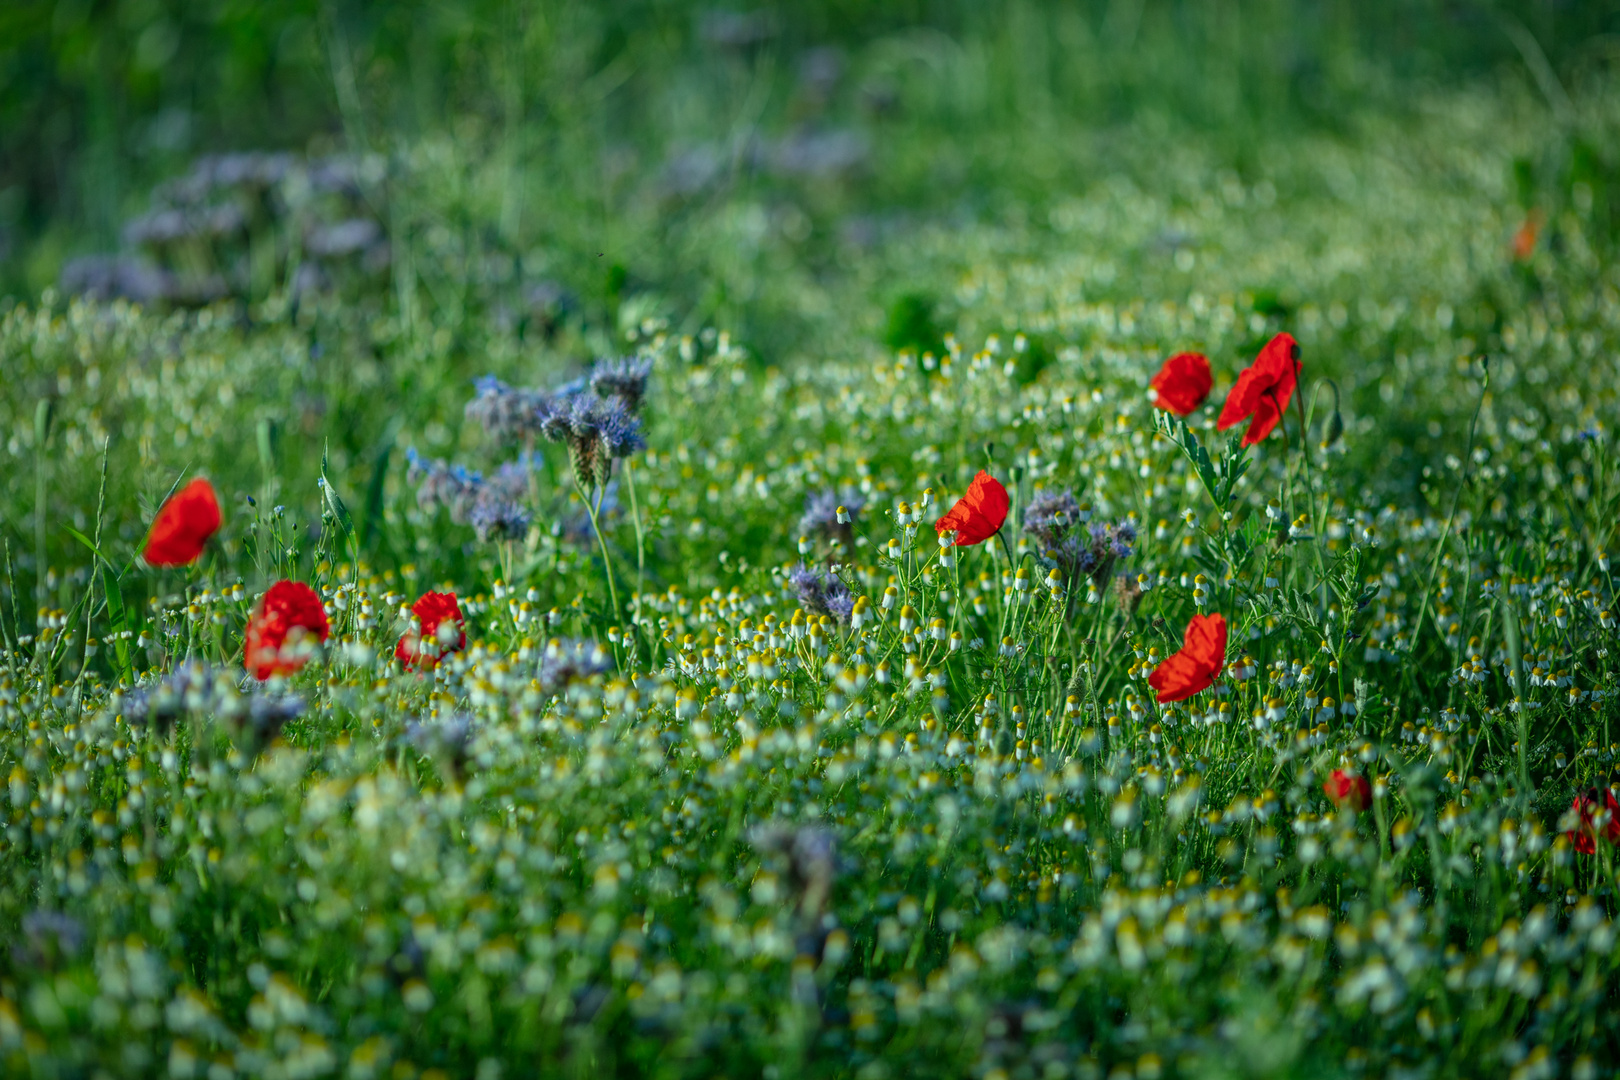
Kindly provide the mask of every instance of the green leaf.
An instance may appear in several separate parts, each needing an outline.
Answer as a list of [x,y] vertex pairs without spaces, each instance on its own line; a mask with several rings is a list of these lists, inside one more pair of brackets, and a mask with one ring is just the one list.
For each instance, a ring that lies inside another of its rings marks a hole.
[[133,677],[133,666],[130,660],[130,644],[122,635],[129,627],[128,615],[121,592],[118,575],[113,574],[111,566],[104,564],[101,573],[108,614],[109,634],[117,661],[119,678],[127,679]]
[[384,488],[390,457],[397,440],[398,433],[403,425],[403,418],[396,415],[389,423],[376,447],[372,473],[366,494],[364,523],[361,543],[364,547],[377,532],[383,520]]
[[353,521],[344,501],[337,493],[328,476],[328,462],[326,449],[323,448],[320,477],[320,481],[325,502],[345,537],[352,537],[354,533]]
[[67,531],[101,560],[100,572],[109,624],[109,635],[117,660],[119,677],[130,678],[134,673],[129,656],[129,644],[122,636],[122,631],[129,628],[128,614],[120,589],[121,572],[114,572],[111,560],[83,533],[69,526]]
[[95,544],[90,538],[72,527],[65,527],[69,533],[110,567],[111,561]]

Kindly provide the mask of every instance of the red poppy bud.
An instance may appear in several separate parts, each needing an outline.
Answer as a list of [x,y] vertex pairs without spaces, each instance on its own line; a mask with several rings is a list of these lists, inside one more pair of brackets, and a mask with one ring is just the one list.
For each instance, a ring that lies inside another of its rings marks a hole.
[[1152,400],[1156,407],[1185,416],[1199,408],[1207,398],[1212,387],[1212,376],[1207,358],[1199,353],[1183,352],[1170,357],[1150,382]]
[[280,580],[266,592],[249,624],[244,637],[244,668],[261,681],[277,674],[289,674],[301,669],[309,655],[299,647],[301,643],[311,638],[323,644],[331,633],[327,616],[317,593],[308,584]]
[[1243,446],[1254,445],[1264,440],[1279,423],[1295,389],[1300,368],[1299,347],[1292,335],[1280,332],[1264,346],[1255,361],[1239,375],[1237,382],[1227,397],[1217,423],[1218,429],[1225,430],[1246,419],[1251,421],[1243,440]]
[[[466,642],[463,616],[454,593],[427,592],[411,608],[420,628],[419,634],[414,630],[401,637],[396,647],[395,656],[403,665],[421,670],[431,670],[444,654],[464,650]],[[444,633],[439,632],[447,623],[451,627]]]
[[1223,615],[1214,614],[1209,616],[1194,615],[1185,630],[1183,647],[1160,663],[1149,676],[1149,684],[1156,692],[1160,704],[1181,701],[1210,687],[1224,666],[1228,631]]
[[180,566],[190,564],[200,556],[208,539],[221,527],[221,513],[213,487],[207,479],[198,477],[166,500],[154,519],[143,553],[145,560],[152,566]]
[[1323,785],[1324,793],[1337,807],[1363,811],[1370,807],[1372,802],[1371,785],[1365,777],[1342,769],[1335,769]]
[[970,546],[983,542],[996,534],[1002,526],[1009,512],[1010,500],[1004,485],[982,469],[975,477],[966,494],[942,517],[936,522],[936,533],[943,534],[951,530],[956,533],[955,546]]
[[1540,211],[1532,209],[1519,228],[1515,231],[1512,242],[1512,248],[1515,259],[1521,262],[1526,261],[1533,255],[1537,245],[1541,223]]

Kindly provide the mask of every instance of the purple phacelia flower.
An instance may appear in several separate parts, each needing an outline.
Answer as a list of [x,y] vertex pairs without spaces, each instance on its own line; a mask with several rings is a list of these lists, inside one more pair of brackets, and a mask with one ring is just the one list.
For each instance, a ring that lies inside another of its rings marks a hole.
[[468,516],[468,522],[474,529],[480,541],[485,542],[493,540],[521,540],[527,536],[531,521],[531,514],[522,504],[502,496],[487,486],[480,494]]
[[589,377],[590,389],[602,399],[617,399],[631,416],[637,415],[646,392],[652,365],[650,359],[637,357],[621,357],[598,360]]
[[847,585],[835,575],[827,571],[809,567],[801,563],[793,568],[788,575],[788,583],[796,592],[800,605],[808,612],[820,615],[829,615],[843,623],[847,623],[853,610],[854,599]]
[[[838,489],[828,488],[807,494],[804,511],[799,522],[799,535],[807,537],[818,537],[830,541],[837,541],[847,552],[853,545],[853,517],[863,509],[865,500],[857,490],[848,487]],[[841,523],[838,519],[838,510],[842,506],[852,521]]]
[[1043,549],[1056,547],[1081,520],[1080,506],[1072,492],[1066,489],[1058,492],[1041,491],[1033,497],[1023,513],[1023,531]]
[[1105,555],[1115,559],[1127,558],[1133,553],[1136,534],[1134,525],[1127,520],[1116,523],[1094,523],[1090,528],[1093,546],[1100,556]]
[[542,430],[547,439],[567,444],[576,481],[583,488],[593,485],[604,486],[610,476],[613,460],[630,456],[646,446],[639,421],[617,398],[605,399],[593,393],[578,393],[557,402],[543,423]]
[[459,465],[450,465],[442,460],[422,458],[414,447],[407,450],[407,480],[417,485],[417,501],[420,508],[430,514],[442,507],[456,523],[466,523],[477,500],[482,484],[482,476]]
[[534,389],[512,387],[491,375],[476,380],[476,396],[464,406],[466,419],[478,424],[496,443],[513,444],[538,434],[551,405],[548,396]]
[[537,677],[542,688],[550,693],[557,693],[567,689],[570,684],[613,670],[614,662],[611,653],[598,642],[571,639],[566,641],[553,641],[547,645],[541,660]]

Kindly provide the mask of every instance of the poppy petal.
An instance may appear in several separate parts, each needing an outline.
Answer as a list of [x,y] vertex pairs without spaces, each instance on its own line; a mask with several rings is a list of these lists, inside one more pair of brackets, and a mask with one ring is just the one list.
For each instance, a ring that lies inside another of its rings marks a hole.
[[1149,684],[1157,693],[1158,702],[1167,703],[1180,701],[1207,688],[1214,680],[1197,660],[1181,651],[1161,662],[1149,676]]
[[1224,430],[1246,419],[1251,421],[1243,441],[1244,446],[1254,445],[1264,440],[1281,420],[1295,390],[1300,369],[1299,346],[1291,334],[1279,333],[1267,342],[1251,365],[1241,372],[1224,405],[1217,423],[1218,429]]
[[196,560],[204,550],[207,541],[221,526],[221,513],[213,487],[207,479],[198,476],[164,502],[155,517],[142,555],[151,566],[185,566]]
[[1250,425],[1244,436],[1243,446],[1255,445],[1261,442],[1275,429],[1281,418],[1281,413],[1273,396],[1269,393],[1262,396],[1253,413]]
[[1005,522],[1010,506],[1009,497],[1004,485],[982,469],[975,477],[965,495],[944,515],[936,522],[936,532],[940,534],[954,530],[956,534],[956,546],[969,546],[983,542],[996,534]]
[[1224,665],[1227,640],[1227,627],[1223,616],[1217,613],[1209,616],[1195,615],[1186,627],[1182,648],[1158,665],[1149,676],[1149,683],[1157,692],[1157,700],[1161,703],[1180,701],[1211,686]]
[[290,674],[302,668],[307,660],[307,653],[286,648],[301,636],[308,635],[323,643],[329,639],[330,625],[323,605],[316,591],[305,583],[284,580],[276,583],[266,592],[244,634],[244,667],[257,678],[263,680],[275,674]]
[[1185,632],[1183,649],[1190,653],[1215,674],[1224,666],[1228,634],[1227,623],[1221,614],[1216,613],[1209,616],[1194,615]]
[[1251,366],[1240,372],[1236,383],[1228,394],[1216,423],[1218,430],[1226,430],[1247,418],[1254,412],[1263,388],[1261,375]]
[[[465,650],[466,643],[465,622],[455,593],[428,592],[416,601],[411,608],[420,629],[420,633],[408,632],[397,642],[395,653],[397,659],[406,666],[424,670],[434,668],[444,654]],[[448,621],[453,623],[458,632],[454,641],[443,643],[439,634],[441,626]],[[423,642],[433,642],[431,650],[421,648]]]
[[1213,382],[1208,361],[1201,353],[1178,353],[1169,358],[1150,382],[1154,395],[1154,406],[1185,416],[1196,410],[1207,398]]

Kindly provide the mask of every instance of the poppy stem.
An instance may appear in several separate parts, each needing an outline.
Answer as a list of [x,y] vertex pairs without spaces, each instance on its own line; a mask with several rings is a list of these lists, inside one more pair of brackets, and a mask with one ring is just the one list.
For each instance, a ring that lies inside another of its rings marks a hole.
[[1286,414],[1277,399],[1275,388],[1271,387],[1263,391],[1263,396],[1269,399],[1279,415],[1278,429],[1282,435],[1285,447],[1285,457],[1290,448],[1286,427]]
[[1016,572],[1016,564],[1009,544],[1007,540],[1003,529],[998,528],[996,535],[1000,543],[1008,561],[1009,570]]
[[1309,470],[1312,464],[1309,451],[1308,422],[1302,395],[1297,393],[1292,396],[1300,432],[1302,455]]

